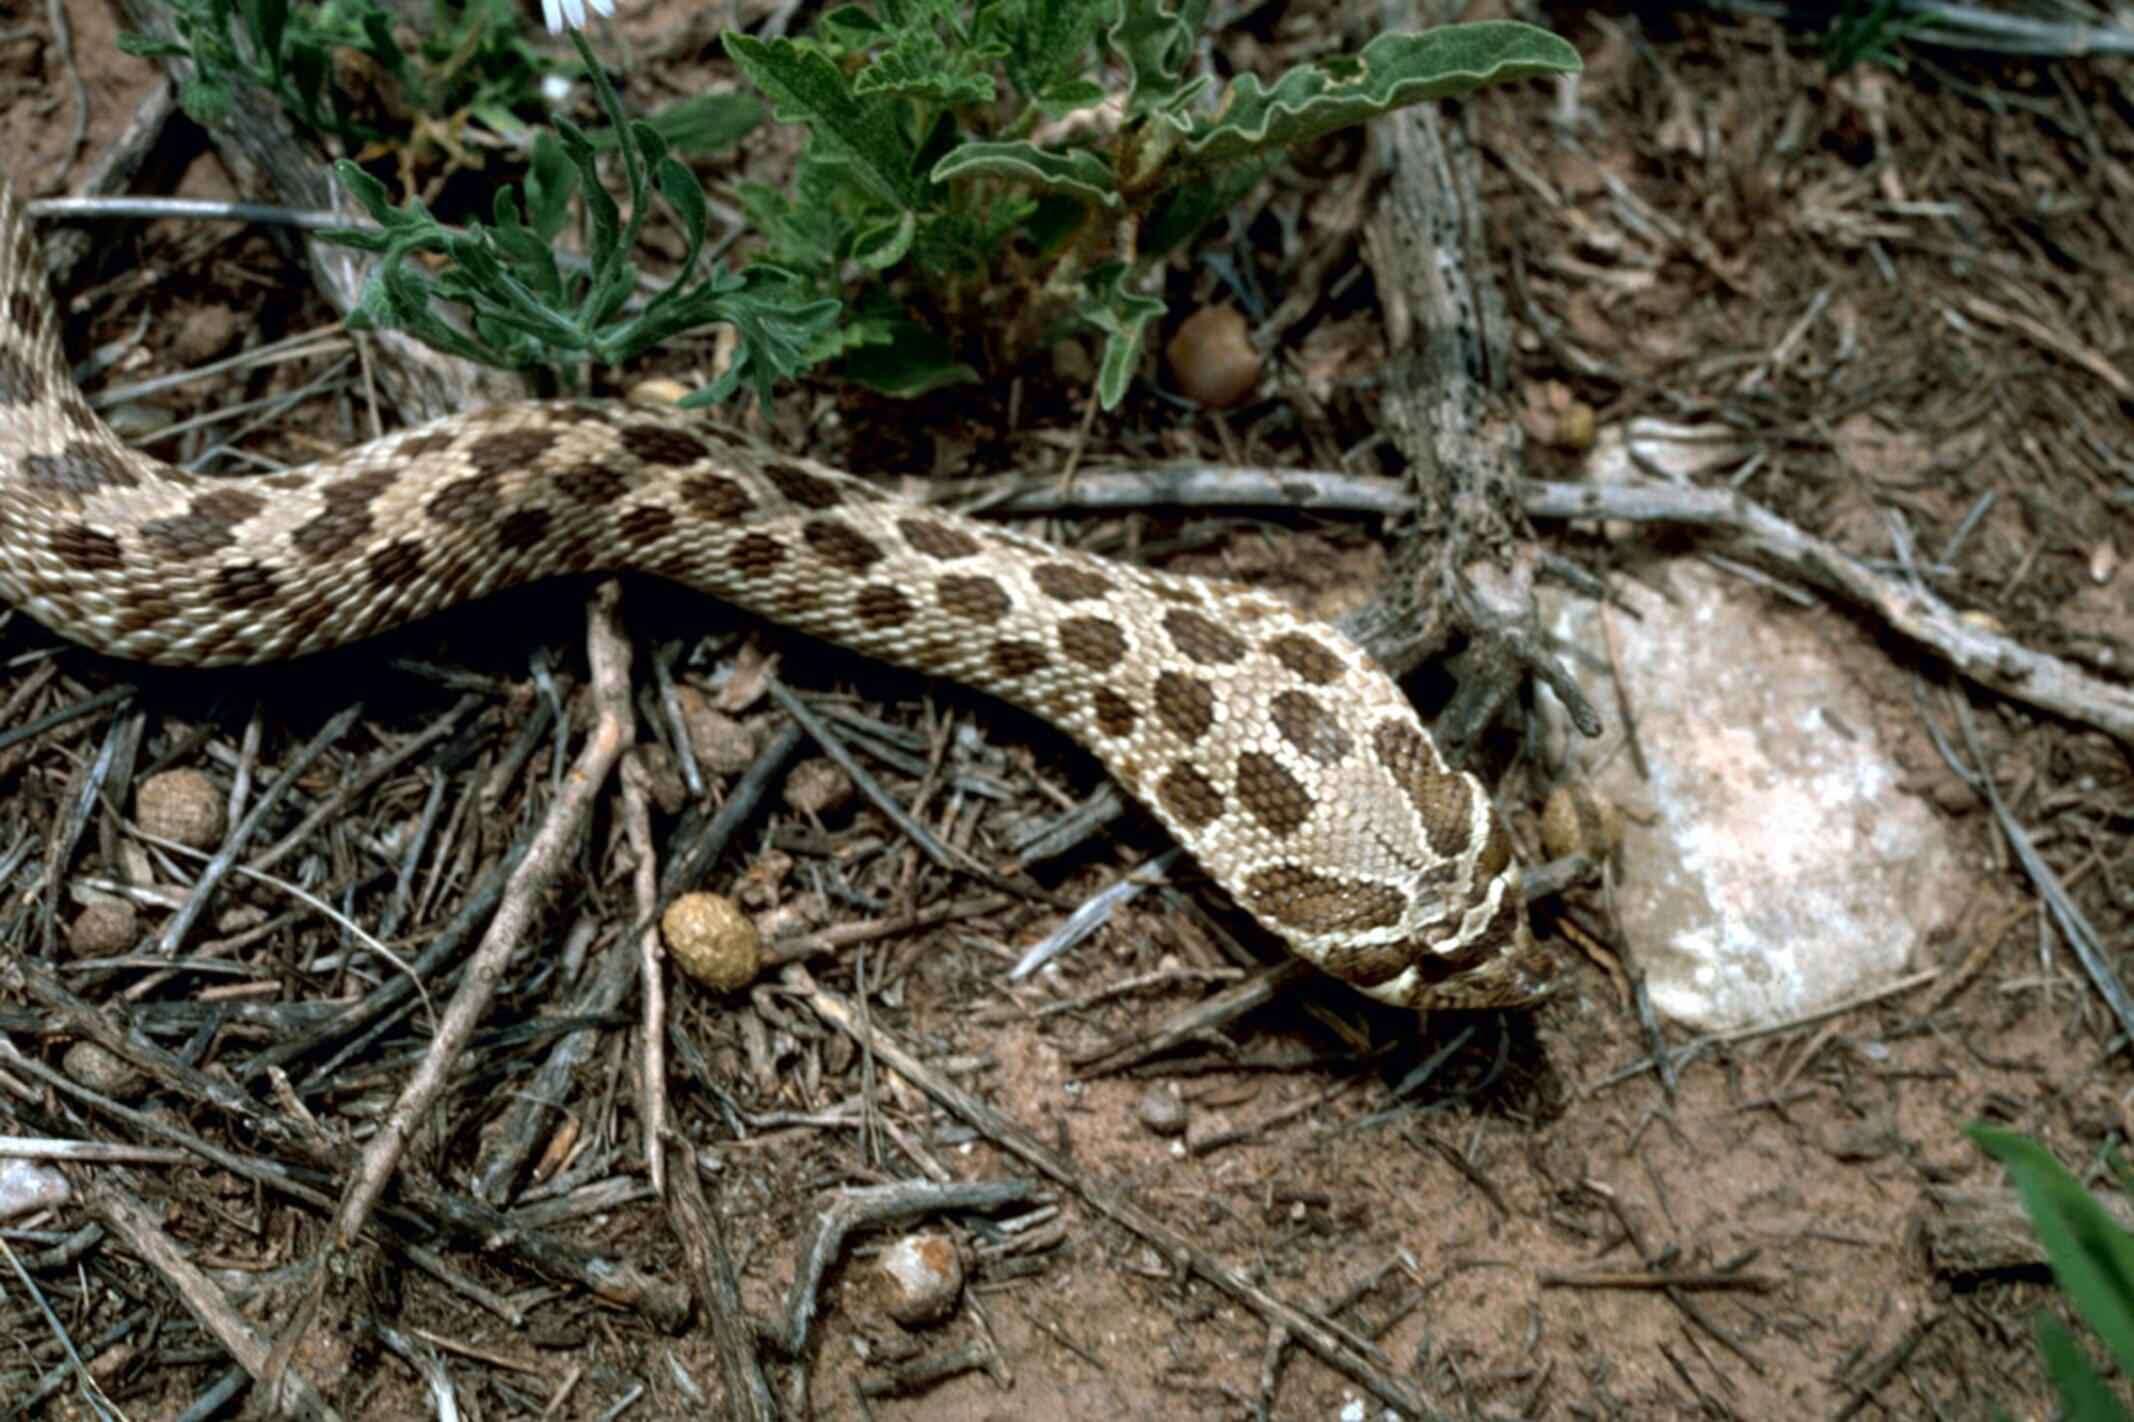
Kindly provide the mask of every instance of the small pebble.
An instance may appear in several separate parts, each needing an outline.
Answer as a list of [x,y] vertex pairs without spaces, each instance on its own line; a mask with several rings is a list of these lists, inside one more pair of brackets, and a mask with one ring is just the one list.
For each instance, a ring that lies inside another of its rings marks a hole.
[[1137,1115],[1144,1126],[1154,1134],[1166,1137],[1183,1136],[1187,1130],[1189,1121],[1189,1109],[1173,1088],[1166,1085],[1153,1085],[1144,1092],[1137,1103]]
[[146,1075],[132,1063],[97,1042],[85,1039],[74,1042],[63,1055],[60,1068],[72,1080],[84,1087],[117,1100],[128,1100],[138,1095],[147,1083]]
[[175,769],[149,776],[136,790],[136,816],[141,828],[151,835],[197,849],[211,849],[221,844],[226,828],[226,800],[206,774],[194,769]]
[[69,948],[77,957],[103,957],[123,953],[135,946],[139,936],[139,912],[130,900],[98,898],[87,904],[68,927],[67,939]]
[[904,1328],[916,1328],[940,1321],[952,1312],[963,1288],[963,1264],[953,1241],[936,1234],[906,1235],[891,1244],[879,1260],[884,1312]]
[[1246,319],[1232,306],[1204,307],[1185,319],[1166,346],[1166,355],[1179,391],[1196,402],[1216,409],[1239,404],[1257,388],[1262,368],[1261,356],[1251,343]]
[[851,780],[841,768],[827,758],[815,757],[797,763],[788,774],[784,789],[785,802],[795,810],[818,819],[827,817],[851,803],[855,792]]
[[761,938],[753,921],[731,900],[719,895],[700,892],[682,895],[671,904],[662,917],[662,932],[668,951],[687,975],[715,992],[734,992],[754,981],[761,967]]
[[0,1221],[63,1205],[70,1199],[71,1190],[67,1179],[56,1169],[32,1160],[16,1157],[0,1157]]

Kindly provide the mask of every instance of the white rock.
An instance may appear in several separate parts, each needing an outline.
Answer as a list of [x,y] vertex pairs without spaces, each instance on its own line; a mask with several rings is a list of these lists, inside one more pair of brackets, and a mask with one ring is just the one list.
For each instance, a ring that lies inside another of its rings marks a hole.
[[0,1157],[0,1221],[65,1204],[70,1197],[71,1191],[68,1179],[56,1169],[32,1160],[18,1157]]
[[[1626,813],[1616,903],[1656,1008],[1684,1023],[1714,1031],[1785,1020],[1869,990],[1907,971],[1931,932],[1960,908],[1968,888],[1943,823],[1924,803],[1898,789],[1900,771],[1874,739],[1879,712],[1836,664],[1831,638],[1859,635],[1838,620],[1778,606],[1768,594],[1686,560],[1644,569],[1644,581],[1668,587],[1672,602],[1625,578],[1616,584],[1636,614],[1612,613],[1613,649],[1652,778],[1638,780],[1616,724],[1599,743],[1573,737],[1573,757]],[[1578,600],[1557,613],[1553,630],[1575,646],[1605,647],[1592,603]],[[1615,698],[1589,679],[1588,690],[1603,708]]]

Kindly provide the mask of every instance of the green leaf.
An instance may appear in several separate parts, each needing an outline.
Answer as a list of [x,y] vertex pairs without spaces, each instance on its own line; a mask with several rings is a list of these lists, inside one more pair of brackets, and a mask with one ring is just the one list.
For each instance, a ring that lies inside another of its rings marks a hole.
[[917,227],[916,215],[907,212],[890,217],[855,234],[851,254],[854,261],[870,271],[883,271],[901,261],[909,253]]
[[2126,1422],[2127,1414],[2069,1333],[2052,1319],[2040,1313],[2034,1324],[2044,1369],[2061,1401],[2060,1417],[2066,1422]]
[[179,42],[162,40],[134,32],[121,32],[117,37],[117,46],[123,52],[140,58],[155,59],[190,57],[192,52],[187,45]]
[[270,74],[278,75],[281,67],[282,46],[289,16],[287,0],[257,0],[250,20],[262,55],[269,67]]
[[2003,1166],[2018,1191],[2057,1280],[2082,1318],[2094,1329],[2124,1371],[2134,1371],[2134,1236],[2120,1228],[2100,1204],[2041,1145],[2024,1137],[1980,1124],[1969,1127],[1966,1134]]
[[1095,205],[1116,209],[1120,204],[1109,167],[1094,153],[1087,150],[1047,151],[1028,141],[998,142],[973,142],[963,143],[935,165],[930,176],[938,183],[965,176],[992,176],[1040,190],[1071,195]]
[[1159,117],[1170,126],[1184,128],[1186,108],[1210,83],[1204,76],[1187,82],[1183,77],[1204,26],[1208,0],[1181,0],[1176,10],[1163,10],[1161,0],[1119,0],[1119,15],[1106,34],[1109,43],[1127,63],[1131,78],[1126,115],[1131,119]]
[[1417,102],[1466,93],[1484,85],[1546,74],[1578,72],[1581,66],[1576,50],[1559,36],[1512,20],[1441,26],[1419,34],[1381,34],[1358,55],[1293,67],[1268,90],[1255,75],[1245,74],[1233,82],[1215,116],[1193,118],[1184,145],[1186,155],[1204,165],[1233,161],[1269,149],[1284,148]]
[[525,187],[531,229],[545,242],[552,243],[568,220],[571,200],[579,184],[580,172],[562,145],[550,131],[542,130],[536,136]]
[[732,147],[762,122],[766,114],[761,103],[749,95],[736,93],[699,95],[668,106],[651,115],[648,121],[675,152],[698,155],[718,154]]
[[887,95],[919,99],[943,107],[991,104],[996,97],[991,67],[1004,51],[1001,47],[982,48],[944,41],[938,34],[922,29],[899,35],[892,45],[875,56],[853,79],[853,93],[862,96]]
[[906,210],[919,208],[924,198],[924,184],[915,167],[914,150],[897,118],[897,101],[887,96],[856,96],[842,72],[817,49],[794,40],[767,41],[728,31],[721,37],[728,53],[758,87],[769,96],[781,121],[806,123],[814,139],[851,163],[854,174],[882,199]]
[[1047,118],[1057,118],[1070,111],[1101,101],[1106,91],[1087,77],[1091,45],[1110,17],[1116,0],[982,0],[973,21],[973,34],[982,41],[999,44],[1002,64],[1012,87]]
[[1099,403],[1107,411],[1117,408],[1138,366],[1146,327],[1166,311],[1162,300],[1132,291],[1128,285],[1134,273],[1122,263],[1110,263],[1093,270],[1088,276],[1086,296],[1077,309],[1083,321],[1106,335],[1098,376]]

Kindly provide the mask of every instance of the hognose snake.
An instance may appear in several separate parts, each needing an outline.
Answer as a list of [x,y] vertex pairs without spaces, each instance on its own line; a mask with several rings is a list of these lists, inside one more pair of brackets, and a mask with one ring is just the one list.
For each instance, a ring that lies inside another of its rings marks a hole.
[[0,183],[0,595],[63,635],[120,658],[202,666],[274,661],[348,643],[449,606],[548,575],[631,569],[663,576],[881,660],[961,681],[1031,710],[1085,745],[1243,905],[1301,956],[1379,1000],[1417,1007],[1511,1006],[1539,995],[1548,970],[1529,933],[1511,842],[1475,779],[1449,770],[1396,684],[1341,634],[1249,589],[1132,567],[888,496],[861,478],[781,455],[693,416],[613,403],[521,403],[458,414],[284,473],[236,480],[192,475],[127,448],[90,409],[64,364],[35,239],[10,186]]

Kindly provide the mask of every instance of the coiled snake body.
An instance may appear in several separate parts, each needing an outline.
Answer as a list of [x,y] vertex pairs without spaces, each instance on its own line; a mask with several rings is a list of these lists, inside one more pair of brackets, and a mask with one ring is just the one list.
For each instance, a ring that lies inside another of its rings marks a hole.
[[1225,888],[1304,958],[1382,1001],[1421,1007],[1508,1006],[1537,996],[1546,970],[1528,931],[1511,844],[1477,781],[1449,770],[1394,682],[1340,634],[1248,589],[1135,568],[889,497],[866,481],[759,445],[694,417],[610,403],[521,403],[458,414],[284,473],[242,480],[194,476],[129,449],[99,420],[68,377],[30,225],[10,189],[0,189],[0,595],[60,633],[120,658],[197,666],[271,661],[351,642],[448,606],[551,574],[630,569],[662,575],[876,658],[965,682],[1036,712],[1091,750]]

